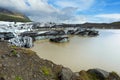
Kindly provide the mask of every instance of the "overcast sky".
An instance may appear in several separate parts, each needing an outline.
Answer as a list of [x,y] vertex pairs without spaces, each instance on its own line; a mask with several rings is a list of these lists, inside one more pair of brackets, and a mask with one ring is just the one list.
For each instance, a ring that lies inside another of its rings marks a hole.
[[116,21],[120,21],[120,0],[0,0],[0,6],[6,8],[19,11],[23,13],[28,16],[28,17],[34,21],[41,22],[56,22],[73,23],[77,23],[94,22],[98,22],[100,23],[105,22],[109,23],[110,22]]

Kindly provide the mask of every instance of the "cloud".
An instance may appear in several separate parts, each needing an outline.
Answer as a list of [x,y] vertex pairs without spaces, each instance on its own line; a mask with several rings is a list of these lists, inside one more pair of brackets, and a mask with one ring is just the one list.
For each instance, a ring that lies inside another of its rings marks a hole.
[[[66,22],[64,21],[69,20],[75,17],[75,15],[73,15],[75,10],[77,9],[70,7],[69,8],[65,8],[61,10],[49,13],[43,12],[41,12],[37,15],[32,16],[34,15],[30,15],[30,18],[36,21],[39,20],[41,22]],[[38,18],[38,16],[39,16],[39,17]]]
[[107,22],[109,22],[120,21],[120,14],[119,13],[115,13],[113,14],[101,14],[95,15],[95,17]]
[[[0,7],[9,8],[7,9],[18,11],[25,14],[26,15],[30,17],[33,21],[40,22],[56,22],[77,23],[94,22],[105,22],[116,21],[120,20],[120,14],[97,14],[96,16],[96,13],[100,8],[100,10],[104,8],[101,6],[105,6],[106,4],[106,2],[105,1],[101,1],[103,3],[99,3],[101,2],[96,0],[0,0]],[[87,14],[82,15],[82,14],[79,13],[86,11]],[[90,12],[94,12],[95,14],[89,14]],[[118,3],[114,3],[115,5]]]
[[53,2],[52,4],[53,4],[58,7],[60,8],[71,7],[78,8],[78,10],[82,10],[80,11],[88,9],[94,4],[95,0],[73,0],[75,1],[71,0],[49,0]]
[[3,7],[11,9],[20,9],[18,10],[24,9],[25,10],[27,8],[26,5],[23,0],[18,0],[20,1],[16,0],[0,0],[0,7]]
[[26,13],[31,13],[29,12],[34,13],[35,12],[36,13],[41,11],[44,12],[54,12],[55,10],[55,8],[51,6],[46,2],[48,1],[42,0],[0,0],[0,7],[4,7],[9,9],[16,10]]
[[[81,21],[78,17],[78,14],[76,17],[76,14],[75,14],[77,10],[81,9],[80,5],[84,6],[83,8],[89,7],[88,6],[88,4],[91,4],[93,0],[73,0],[75,1],[69,0],[62,0],[58,1],[54,0],[0,0],[1,4],[0,2],[0,7],[2,7],[7,8],[12,10],[16,10],[25,14],[30,17],[33,21],[48,22],[52,21],[53,22],[67,22],[67,21],[71,22],[76,20],[76,21],[80,20]],[[53,5],[54,2],[55,2],[56,5],[60,7],[62,8],[59,8]],[[52,1],[53,3],[49,3],[49,1]]]
[[105,18],[110,19],[114,19],[119,20],[120,18],[120,14],[98,14],[100,15],[96,15],[96,17]]

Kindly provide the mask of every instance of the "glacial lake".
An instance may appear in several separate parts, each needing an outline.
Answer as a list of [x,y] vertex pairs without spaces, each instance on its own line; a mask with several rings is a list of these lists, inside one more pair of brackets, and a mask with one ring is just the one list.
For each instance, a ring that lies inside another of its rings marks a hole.
[[108,71],[114,71],[120,74],[120,30],[107,29],[105,30],[99,30],[100,35],[96,37],[86,37],[72,36],[70,37],[70,41],[66,43],[55,43],[51,42],[48,40],[41,40],[37,41],[34,43],[34,47],[31,49],[36,52],[40,57],[45,59],[50,60],[55,63],[58,64],[60,64],[66,67],[69,67],[72,71],[77,72],[81,70],[86,70],[94,68],[99,68]]

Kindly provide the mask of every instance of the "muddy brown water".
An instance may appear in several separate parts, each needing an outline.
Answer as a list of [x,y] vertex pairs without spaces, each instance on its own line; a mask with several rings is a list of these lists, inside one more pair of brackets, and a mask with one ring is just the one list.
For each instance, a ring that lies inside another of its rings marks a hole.
[[85,70],[93,68],[98,68],[109,71],[114,71],[120,74],[120,30],[110,30],[106,29],[108,30],[98,30],[100,31],[100,35],[96,37],[86,37],[72,36],[70,37],[70,41],[66,43],[55,43],[51,42],[48,40],[41,40],[37,41],[34,43],[34,47],[31,49],[36,52],[37,52],[38,55],[43,58],[46,59],[53,61],[54,63],[64,65],[65,67],[69,67],[71,69],[76,72],[76,71]]

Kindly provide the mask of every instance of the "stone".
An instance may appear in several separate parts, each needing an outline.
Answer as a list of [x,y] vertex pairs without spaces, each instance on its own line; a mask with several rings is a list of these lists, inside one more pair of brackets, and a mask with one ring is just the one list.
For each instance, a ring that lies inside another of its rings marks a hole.
[[77,29],[75,32],[76,35],[84,36],[88,36],[92,37],[100,35],[99,34],[99,32],[95,30],[87,29]]
[[17,66],[21,65],[19,64],[21,63],[17,63]]
[[20,58],[20,55],[18,54],[16,54],[16,57]]
[[5,54],[0,57],[3,58],[3,59],[7,57],[6,56]]
[[99,31],[89,31],[88,36],[95,36],[99,35],[98,32]]
[[70,35],[76,34],[75,33],[75,31],[73,30],[68,30],[67,34]]
[[0,80],[6,80],[2,77],[0,77]]
[[0,68],[4,65],[0,64]]
[[104,79],[109,77],[109,72],[105,71],[101,69],[91,69],[87,71],[88,73],[95,74],[101,79]]
[[59,75],[59,79],[62,80],[74,80],[72,79],[73,75],[73,72],[68,68],[62,68],[62,69]]
[[108,80],[120,80],[120,78],[118,74],[114,72],[111,72],[108,78]]
[[61,43],[66,42],[70,41],[69,40],[69,38],[67,37],[60,37],[56,38],[51,38],[50,41],[55,42]]

